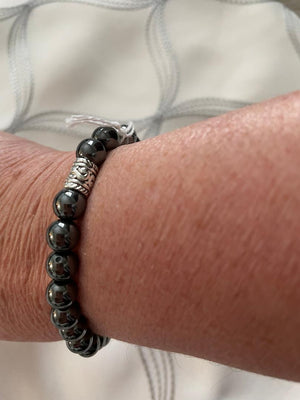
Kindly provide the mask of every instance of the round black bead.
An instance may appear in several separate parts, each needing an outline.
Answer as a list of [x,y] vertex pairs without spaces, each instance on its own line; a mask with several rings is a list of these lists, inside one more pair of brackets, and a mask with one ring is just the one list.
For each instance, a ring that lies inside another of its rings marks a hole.
[[101,348],[105,346],[109,343],[111,339],[108,337],[104,336],[100,336],[101,340],[101,345],[100,349]]
[[94,163],[98,166],[104,162],[106,158],[106,151],[103,143],[93,138],[89,138],[81,141],[77,147],[76,152],[76,156],[79,157],[84,157],[88,159]]
[[59,332],[62,338],[67,341],[77,341],[83,338],[87,331],[88,330],[86,322],[83,316],[81,314],[78,321],[75,325],[70,328],[63,328],[59,330]]
[[134,131],[132,135],[132,140],[131,138],[132,142],[132,143],[137,142],[141,141],[140,140],[137,135],[135,131]]
[[64,284],[56,282],[52,280],[48,285],[46,291],[46,297],[48,302],[53,308],[63,310],[68,308],[75,302],[76,296],[76,285],[72,282]]
[[99,127],[92,133],[92,137],[102,142],[104,145],[107,151],[111,150],[119,146],[118,137],[117,131],[114,129],[110,127]]
[[51,252],[46,261],[46,269],[48,274],[53,280],[58,281],[67,281],[74,278],[78,267],[79,260],[77,254],[70,252],[61,253]]
[[93,341],[91,346],[88,350],[78,353],[83,357],[90,357],[97,353],[98,351],[101,347],[101,337],[97,336],[99,335],[94,334],[93,337]]
[[86,200],[85,196],[81,193],[75,190],[65,188],[58,192],[54,198],[53,203],[53,208],[54,212],[58,217],[62,218],[71,219],[75,219],[79,217],[84,213],[86,206]]
[[50,224],[47,230],[46,237],[48,244],[53,250],[58,251],[62,251],[69,250],[75,247],[79,240],[80,236],[80,231],[74,223],[65,221],[57,220]]
[[59,329],[66,328],[70,328],[76,324],[77,323],[80,316],[80,311],[79,307],[75,302],[71,307],[65,310],[53,309],[51,311],[50,319],[54,326]]
[[88,351],[91,347],[93,343],[93,333],[88,329],[84,336],[80,339],[75,341],[66,341],[66,344],[69,350],[73,352],[78,354],[85,351]]

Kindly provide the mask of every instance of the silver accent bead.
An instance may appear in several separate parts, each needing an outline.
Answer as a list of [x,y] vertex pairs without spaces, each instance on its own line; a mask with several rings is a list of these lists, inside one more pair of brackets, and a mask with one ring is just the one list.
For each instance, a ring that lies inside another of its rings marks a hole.
[[77,190],[85,195],[87,198],[93,186],[99,169],[98,166],[91,161],[86,158],[81,157],[77,157],[73,163],[69,174],[64,183],[64,187]]

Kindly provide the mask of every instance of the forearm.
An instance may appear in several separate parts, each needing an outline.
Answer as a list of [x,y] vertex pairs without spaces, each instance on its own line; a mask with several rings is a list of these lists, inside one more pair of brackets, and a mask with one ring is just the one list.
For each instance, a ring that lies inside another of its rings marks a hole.
[[[111,152],[98,174],[81,226],[81,238],[78,250],[81,260],[78,283],[78,300],[94,331],[122,340],[198,356],[246,369],[291,379],[300,379],[299,344],[300,320],[298,309],[299,301],[299,257],[300,183],[299,94],[283,98],[184,128],[133,145],[121,147]],[[21,323],[15,323],[19,310],[9,321],[10,331],[2,332],[2,339],[21,340],[45,340],[60,339],[49,319],[49,307],[45,300],[45,288],[49,281],[44,266],[49,249],[45,241],[45,230],[54,217],[51,207],[53,197],[62,186],[74,158],[74,152],[50,154],[42,168],[38,183],[24,194],[23,206],[38,193],[45,193],[37,205],[33,231],[28,231],[31,216],[24,212],[24,229],[18,229],[17,235],[6,237],[4,259],[11,278],[18,268],[30,275],[19,295],[29,298],[22,306],[25,311],[18,316]],[[29,253],[28,236],[38,244],[37,253]],[[7,205],[4,209],[6,220],[18,220]],[[22,243],[22,254],[18,257],[14,241],[16,236]],[[39,309],[32,307],[37,301]]]
[[299,94],[243,110],[159,136],[132,147],[118,149],[103,166],[84,221],[81,246],[82,260],[80,282],[81,302],[95,329],[122,340],[199,356],[249,370],[294,379],[300,379],[300,206],[300,175]]

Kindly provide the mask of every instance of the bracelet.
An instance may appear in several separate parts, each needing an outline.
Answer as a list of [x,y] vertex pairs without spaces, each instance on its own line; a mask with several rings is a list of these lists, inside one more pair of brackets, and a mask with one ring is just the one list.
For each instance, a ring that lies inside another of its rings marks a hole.
[[88,327],[87,319],[82,315],[79,305],[76,301],[77,289],[75,282],[75,277],[78,269],[79,261],[78,255],[71,250],[78,244],[80,237],[80,231],[74,221],[83,215],[86,207],[86,202],[94,183],[101,164],[105,161],[107,152],[121,145],[139,142],[132,121],[125,124],[84,115],[74,115],[66,121],[71,126],[80,123],[89,123],[97,126],[90,138],[82,140],[78,145],[76,151],[76,159],[64,184],[64,188],[55,195],[53,202],[53,211],[59,219],[49,225],[46,232],[46,240],[52,251],[46,261],[46,270],[51,279],[46,290],[46,299],[51,307],[50,319],[54,326],[58,329],[61,336],[66,342],[67,349],[83,357],[89,357],[97,353],[97,351],[109,343],[110,338],[93,333]]

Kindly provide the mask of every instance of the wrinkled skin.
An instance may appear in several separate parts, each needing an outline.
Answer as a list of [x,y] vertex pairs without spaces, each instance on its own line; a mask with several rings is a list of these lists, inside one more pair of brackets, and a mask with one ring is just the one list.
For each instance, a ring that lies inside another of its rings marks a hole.
[[[123,146],[112,151],[101,168],[80,226],[82,237],[78,250],[81,262],[78,285],[80,305],[95,332],[129,342],[197,356],[255,372],[300,381],[300,289],[300,91],[202,122],[128,146]],[[49,252],[45,237],[46,228],[55,218],[52,209],[53,196],[61,189],[74,159],[74,152],[61,152],[3,133],[0,137],[1,214],[0,223],[0,312],[1,318],[0,339],[44,341],[61,339],[49,319],[50,308],[45,299],[45,290],[49,279],[45,271],[45,260]]]

